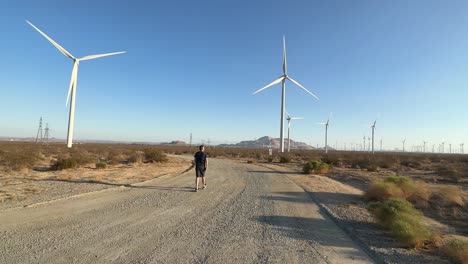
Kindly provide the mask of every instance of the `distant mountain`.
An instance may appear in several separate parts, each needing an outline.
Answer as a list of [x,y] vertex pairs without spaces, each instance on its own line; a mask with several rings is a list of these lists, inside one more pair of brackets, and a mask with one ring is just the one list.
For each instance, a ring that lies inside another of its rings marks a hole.
[[186,142],[180,141],[172,141],[168,143],[162,143],[162,145],[166,145],[177,146],[186,146],[187,144]]
[[[273,148],[279,148],[280,146],[280,139],[278,138],[273,138],[268,136],[264,136],[256,140],[244,141],[242,141],[236,144],[222,144],[218,146],[225,147],[236,147],[257,148],[261,148],[270,146]],[[291,139],[291,149],[315,149],[315,148],[302,142],[295,142],[295,141]],[[285,143],[284,145],[286,149],[287,147],[288,141],[289,140],[285,139]]]

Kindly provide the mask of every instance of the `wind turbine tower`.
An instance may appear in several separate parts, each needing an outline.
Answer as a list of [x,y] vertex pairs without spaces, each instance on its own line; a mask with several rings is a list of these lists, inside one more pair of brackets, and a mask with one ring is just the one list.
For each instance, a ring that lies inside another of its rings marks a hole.
[[376,120],[375,120],[373,125],[371,126],[372,130],[372,154],[374,154],[374,133],[376,125]]
[[427,141],[423,141],[423,152],[426,152],[426,145],[428,142]]
[[285,108],[285,98],[286,88],[285,83],[287,79],[292,82],[300,88],[314,97],[318,100],[319,98],[315,95],[309,91],[303,86],[292,78],[288,76],[287,71],[286,47],[285,41],[285,37],[283,35],[283,75],[274,81],[267,85],[252,93],[255,94],[272,86],[281,82],[282,82],[282,88],[281,107],[280,130],[280,151],[284,153],[284,130]]
[[329,121],[331,117],[331,115],[330,113],[328,120],[327,118],[327,122],[323,123],[318,123],[316,124],[323,125],[325,126],[325,153],[328,153],[328,131]]
[[403,152],[405,152],[405,145],[406,139],[405,139],[402,141],[403,145]]
[[287,112],[286,110],[287,115],[288,127],[288,147],[287,151],[290,152],[290,147],[291,143],[290,138],[291,120],[295,120],[304,119],[301,117],[291,117]]
[[364,134],[363,139],[363,151],[366,151],[366,138]]

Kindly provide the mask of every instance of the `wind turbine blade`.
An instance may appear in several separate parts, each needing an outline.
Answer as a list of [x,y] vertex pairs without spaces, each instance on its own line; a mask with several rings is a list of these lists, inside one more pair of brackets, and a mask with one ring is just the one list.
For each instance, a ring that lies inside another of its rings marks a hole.
[[283,72],[286,76],[287,74],[287,67],[286,50],[285,37],[283,34]]
[[320,99],[315,95],[309,91],[304,87],[296,81],[291,78],[288,75],[287,79],[288,79],[295,84],[308,93],[314,97],[318,100]]
[[326,125],[326,123],[317,123],[315,124],[322,125]]
[[302,117],[293,117],[290,119],[295,120],[305,119]]
[[73,90],[76,83],[77,74],[78,68],[78,64],[79,63],[75,62],[73,67],[71,77],[70,84],[66,101],[66,106],[67,106],[70,99],[70,97],[72,90]]
[[50,42],[62,53],[66,56],[72,59],[75,59],[75,57],[61,46],[52,39],[47,35],[35,26],[30,22],[27,19],[26,22],[32,26],[35,29],[44,37]]
[[252,94],[255,94],[272,86],[282,81],[282,80],[286,77],[282,76],[280,77],[271,83],[261,88]]
[[86,56],[79,59],[81,61],[85,60],[89,60],[98,58],[102,57],[115,55],[119,54],[126,53],[126,51],[121,51],[119,52],[107,53],[103,54],[91,55]]

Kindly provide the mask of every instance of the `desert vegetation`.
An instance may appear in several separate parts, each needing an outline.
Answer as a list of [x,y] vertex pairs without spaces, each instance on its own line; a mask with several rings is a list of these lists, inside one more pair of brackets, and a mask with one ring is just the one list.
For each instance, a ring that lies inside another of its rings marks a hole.
[[[299,170],[307,174],[325,174],[331,178],[345,183],[349,181],[364,192],[369,211],[373,213],[379,224],[404,245],[410,247],[419,247],[428,243],[435,244],[436,235],[422,220],[427,216],[455,228],[456,232],[461,235],[468,235],[468,189],[468,155],[417,153],[377,153],[373,155],[363,152],[330,152],[326,155],[323,151],[305,150],[294,150],[286,155],[275,152],[270,156],[267,149],[257,149],[226,147],[213,147],[207,146],[208,157],[234,159],[254,164],[271,163]],[[151,145],[127,144],[76,144],[72,149],[68,149],[62,144],[37,145],[33,143],[15,142],[1,142],[0,147],[0,171],[3,178],[15,173],[19,174],[33,170],[65,171],[71,169],[81,169],[105,171],[120,166],[131,166],[141,164],[159,164],[167,162],[167,154],[184,155],[192,155],[199,149],[195,146]],[[459,263],[466,263],[466,241],[449,238],[439,245],[438,249]],[[2,199],[8,199],[9,194],[3,193]],[[30,187],[30,194],[38,191]],[[15,180],[8,179],[9,184],[14,184]]]

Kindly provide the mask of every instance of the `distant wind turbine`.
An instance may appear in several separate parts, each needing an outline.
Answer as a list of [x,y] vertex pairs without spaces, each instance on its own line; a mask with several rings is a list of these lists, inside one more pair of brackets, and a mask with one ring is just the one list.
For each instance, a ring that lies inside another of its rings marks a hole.
[[302,117],[291,117],[287,112],[286,110],[287,115],[288,127],[288,152],[290,152],[290,144],[291,146],[290,137],[291,121],[292,120],[299,120],[304,118]]
[[286,91],[285,80],[289,80],[302,89],[314,97],[318,100],[319,98],[315,95],[309,91],[303,86],[299,83],[287,75],[287,70],[286,47],[285,41],[285,37],[283,35],[283,75],[279,77],[279,78],[267,85],[254,92],[253,94],[255,94],[281,82],[282,82],[282,93],[281,104],[280,135],[280,151],[284,153],[284,128],[285,106],[285,95]]
[[376,119],[371,127],[372,129],[372,154],[374,154],[374,133],[376,126]]
[[329,123],[331,116],[331,112],[328,117],[327,122],[323,123],[318,123],[316,124],[323,125],[325,126],[325,153],[328,153],[328,142],[327,144],[328,138],[328,129]]
[[366,137],[364,134],[363,139],[363,151],[366,151]]
[[426,145],[428,142],[427,141],[423,141],[423,152],[426,152]]
[[403,145],[403,152],[405,152],[405,146],[406,138],[402,141]]
[[71,99],[69,118],[67,140],[67,147],[71,148],[72,146],[73,133],[74,123],[75,101],[76,97],[77,77],[78,73],[78,68],[80,61],[90,60],[102,57],[120,54],[125,53],[125,51],[109,53],[93,55],[89,55],[81,58],[77,58],[75,57],[56,42],[30,22],[26,20],[26,22],[30,25],[57,48],[60,52],[74,61],[68,93],[66,102],[66,106]]

